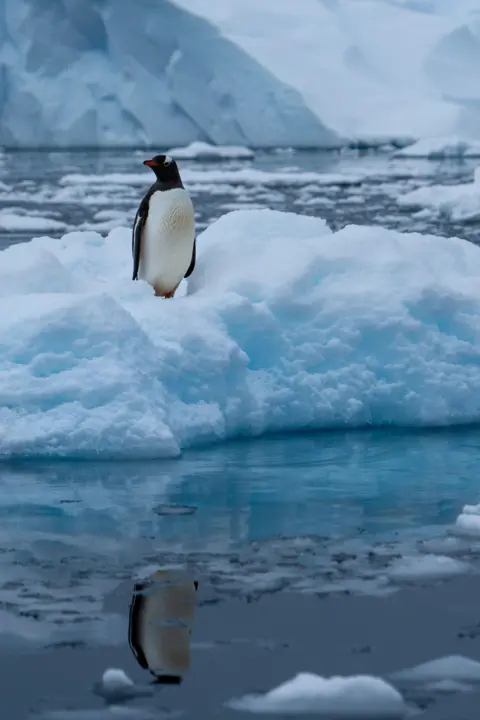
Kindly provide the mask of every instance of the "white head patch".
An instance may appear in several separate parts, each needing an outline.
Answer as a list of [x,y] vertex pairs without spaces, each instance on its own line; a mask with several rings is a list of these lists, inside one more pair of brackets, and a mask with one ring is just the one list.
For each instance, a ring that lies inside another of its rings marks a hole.
[[170,156],[165,156],[164,165],[167,166],[171,164],[173,160],[172,159]]

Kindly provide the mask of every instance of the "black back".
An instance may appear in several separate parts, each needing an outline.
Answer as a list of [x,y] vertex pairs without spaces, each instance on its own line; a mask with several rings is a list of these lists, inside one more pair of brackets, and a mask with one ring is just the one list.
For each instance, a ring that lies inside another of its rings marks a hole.
[[[150,197],[157,191],[166,191],[178,188],[184,188],[177,164],[173,159],[165,155],[156,155],[150,160],[146,160],[143,164],[151,168],[155,174],[156,179],[143,198],[137,211],[134,222],[132,234],[133,279],[137,281],[140,261],[142,232],[148,215]],[[195,268],[196,258],[196,237],[194,243],[191,263],[185,275],[185,278],[189,277]]]

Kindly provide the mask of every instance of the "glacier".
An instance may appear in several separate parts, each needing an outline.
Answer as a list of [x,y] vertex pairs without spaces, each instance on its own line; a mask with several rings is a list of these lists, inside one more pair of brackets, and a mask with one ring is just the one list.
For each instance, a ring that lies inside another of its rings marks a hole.
[[144,282],[131,283],[130,229],[118,227],[104,237],[93,231],[74,231],[59,239],[38,237],[0,252],[0,457],[137,458],[175,457],[188,447],[262,433],[372,426],[428,427],[480,422],[480,248],[462,239],[400,233],[380,227],[349,226],[333,233],[322,219],[270,210],[237,210],[224,215],[198,236],[198,266],[175,300],[158,300]]
[[468,140],[480,139],[480,92],[478,84],[480,49],[480,24],[477,0],[296,0],[262,0],[261,6],[253,0],[138,0],[134,3],[124,0],[45,0],[0,0],[0,145],[15,148],[36,147],[155,146],[164,148],[195,143],[255,147],[336,147],[352,140],[418,139],[455,136]]

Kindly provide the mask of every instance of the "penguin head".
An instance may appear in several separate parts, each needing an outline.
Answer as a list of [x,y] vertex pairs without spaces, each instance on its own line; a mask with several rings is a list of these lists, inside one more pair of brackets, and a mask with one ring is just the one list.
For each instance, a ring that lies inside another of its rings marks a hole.
[[171,187],[177,187],[181,186],[181,179],[177,164],[172,158],[166,155],[156,155],[152,159],[143,161],[144,165],[152,169],[156,176],[158,181],[165,185],[167,189]]

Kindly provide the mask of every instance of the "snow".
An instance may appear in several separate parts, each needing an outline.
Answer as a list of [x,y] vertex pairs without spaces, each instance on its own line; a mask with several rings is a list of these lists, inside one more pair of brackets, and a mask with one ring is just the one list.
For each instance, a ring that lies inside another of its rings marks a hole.
[[200,160],[211,159],[217,160],[222,159],[250,159],[254,157],[254,153],[249,148],[234,146],[216,146],[200,141],[195,141],[184,147],[176,147],[168,149],[167,154],[177,159],[196,159]]
[[480,39],[474,0],[401,2],[397,0],[341,0],[320,2],[316,0],[224,0],[214,3],[209,0],[143,0],[118,6],[109,0],[84,6],[83,0],[39,5],[35,0],[0,0],[1,76],[0,144],[11,147],[66,146],[183,146],[192,143],[245,147],[334,147],[349,139],[369,139],[374,142],[396,139],[458,136],[463,139],[480,140],[478,66]]
[[461,656],[452,655],[439,658],[405,670],[396,673],[392,676],[396,681],[425,682],[454,681],[461,682],[480,682],[480,662]]
[[480,158],[480,141],[467,140],[456,137],[448,138],[426,138],[397,151],[393,155],[394,157],[415,158],[426,158],[434,160],[447,159]]
[[394,562],[389,569],[389,577],[394,580],[401,581],[412,581],[435,580],[443,579],[465,573],[470,571],[470,566],[447,556],[428,554],[422,556],[404,557]]
[[410,208],[425,208],[432,212],[445,214],[455,221],[465,221],[480,216],[480,168],[476,168],[473,182],[454,185],[436,185],[421,187],[398,197],[397,202],[400,206]]
[[198,260],[195,272],[171,302],[157,299],[147,284],[131,282],[131,229],[117,228],[105,238],[92,231],[71,232],[60,239],[42,237],[0,252],[0,454],[4,457],[168,457],[194,445],[275,431],[391,425],[400,426],[446,426],[480,421],[480,249],[461,239],[402,233],[378,227],[349,226],[333,234],[322,219],[267,210],[229,212],[198,236]]
[[356,718],[372,719],[377,717],[383,720],[406,717],[406,706],[400,693],[380,678],[362,675],[347,677],[338,676],[326,678],[310,673],[300,673],[295,677],[263,695],[251,695],[230,701],[229,706],[236,710],[263,713],[287,714],[308,713],[324,716],[332,719],[345,718],[352,720]]

